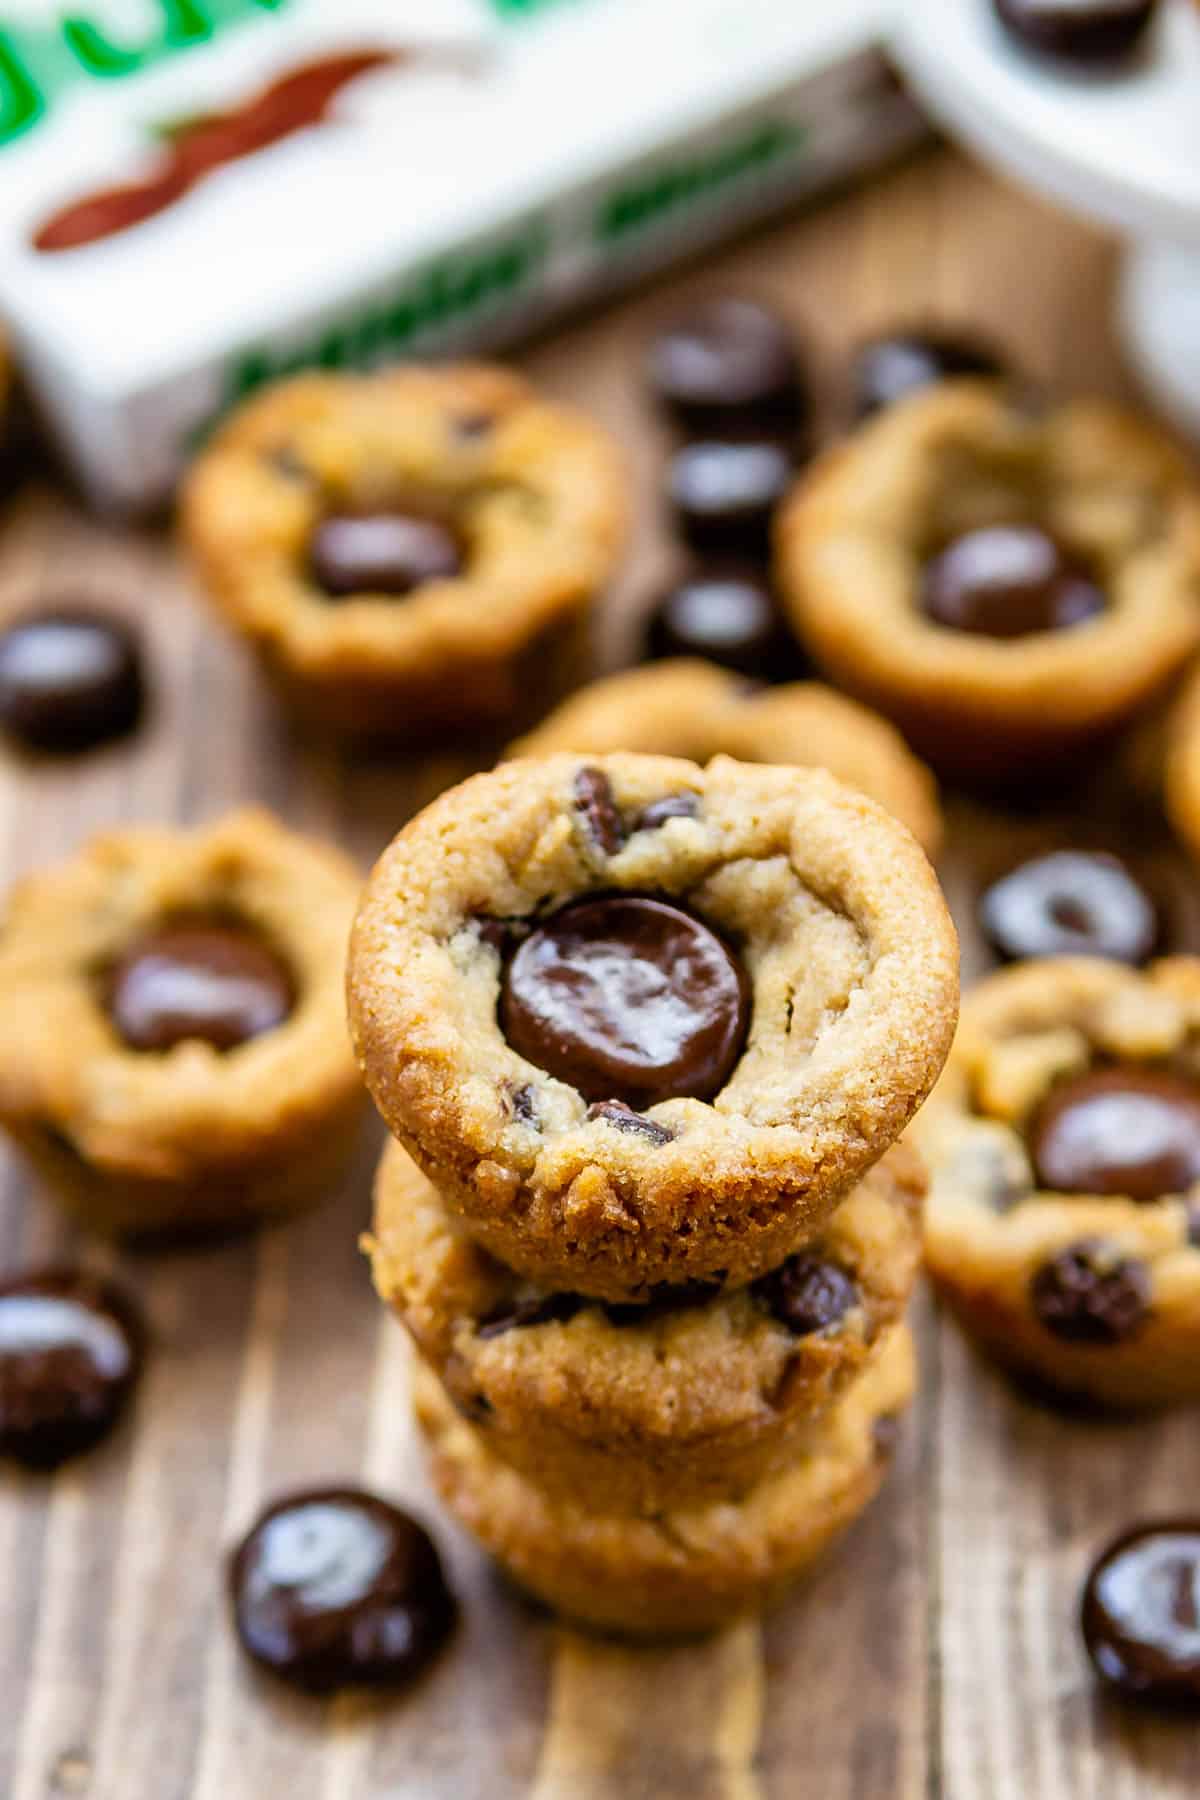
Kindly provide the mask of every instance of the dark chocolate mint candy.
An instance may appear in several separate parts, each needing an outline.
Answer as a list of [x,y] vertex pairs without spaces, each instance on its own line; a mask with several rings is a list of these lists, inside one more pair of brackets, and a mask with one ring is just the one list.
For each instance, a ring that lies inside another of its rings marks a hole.
[[625,843],[625,828],[608,776],[600,769],[585,767],[577,772],[574,784],[574,799],[576,808],[582,817],[592,844],[606,856],[616,855]]
[[698,552],[764,560],[769,556],[772,518],[794,478],[794,459],[778,441],[733,439],[692,442],[679,449],[667,464],[667,495],[677,531]]
[[765,573],[737,568],[717,568],[691,573],[662,595],[649,616],[646,628],[646,651],[649,658],[700,657],[757,681],[776,682],[798,679],[809,668],[804,654],[786,627],[774,593]]
[[139,640],[131,628],[117,619],[81,609],[62,609],[20,619],[0,634],[0,727],[27,747],[54,752],[80,751],[124,735],[136,725],[142,713],[145,689]]
[[667,901],[639,895],[612,895],[570,903],[548,918],[520,945],[503,970],[499,1016],[505,1038],[522,1057],[578,1090],[588,1101],[621,1101],[636,1112],[673,1097],[711,1098],[724,1086],[740,1056],[749,1022],[749,983],[739,959],[705,922]]
[[1034,525],[1005,525],[976,529],[955,539],[926,565],[923,581],[923,608],[928,619],[948,630],[1003,639],[1071,629],[1102,615],[1108,602],[1089,572],[1048,533]]
[[409,513],[329,514],[316,526],[310,545],[310,565],[315,582],[329,598],[339,599],[351,596],[403,596],[428,583],[450,579],[460,574],[464,566],[464,548],[456,532],[443,520]]
[[438,1651],[455,1622],[457,1610],[432,1541],[415,1519],[377,1497],[357,1489],[329,1488],[288,1496],[265,1511],[231,1558],[229,1577],[235,1627],[242,1646],[257,1663],[291,1685],[318,1695],[355,1685],[400,1686],[415,1680]]
[[132,1300],[113,1283],[76,1267],[52,1267],[0,1282],[0,1452],[32,1467],[49,1468],[96,1445],[115,1425],[135,1385],[143,1364],[144,1336],[140,1315]]
[[294,998],[291,976],[276,954],[250,929],[199,918],[175,921],[150,932],[131,946],[112,974],[108,1004],[115,1028],[130,1048],[150,1052],[166,1051],[185,1040],[198,1039],[227,1051],[283,1024],[292,1010]]
[[661,406],[688,429],[702,431],[750,425],[793,426],[806,414],[807,401],[792,335],[782,318],[753,301],[719,296],[697,304],[658,333],[650,345],[646,368],[651,389]]
[[979,908],[980,924],[996,952],[1007,961],[1060,955],[1095,955],[1137,966],[1152,957],[1160,938],[1160,920],[1155,902],[1120,860],[1110,854],[1061,851],[1030,859],[994,883],[983,894]]
[[699,796],[684,792],[667,796],[646,806],[637,817],[634,826],[635,830],[657,830],[674,818],[694,819],[699,816],[700,806]]
[[967,377],[999,377],[1006,373],[1002,359],[990,347],[972,338],[948,331],[912,329],[885,333],[862,344],[854,357],[850,376],[852,412],[859,421],[886,409],[915,392],[946,380]]
[[673,1134],[668,1128],[636,1111],[619,1101],[611,1100],[590,1104],[586,1115],[589,1120],[600,1119],[625,1133],[643,1137],[658,1146],[673,1140]]
[[852,1277],[836,1263],[798,1253],[753,1284],[751,1291],[794,1336],[804,1336],[835,1326],[859,1301],[858,1289]]
[[1012,35],[1023,45],[1061,59],[1087,66],[1112,62],[1130,55],[1146,33],[1157,11],[1157,0],[993,0],[997,15]]
[[1165,1196],[1185,1194],[1200,1178],[1200,1084],[1155,1067],[1121,1066],[1096,1069],[1058,1083],[1034,1118],[1028,1139],[1041,1187],[1053,1191],[1094,1195],[1121,1195],[1146,1204]]
[[583,1298],[571,1293],[553,1293],[523,1297],[504,1302],[492,1312],[479,1321],[476,1327],[476,1336],[485,1339],[501,1336],[511,1330],[553,1323],[568,1323],[585,1304]]
[[1030,1300],[1036,1317],[1048,1332],[1064,1341],[1089,1345],[1112,1345],[1133,1337],[1146,1320],[1150,1304],[1150,1278],[1145,1265],[1134,1259],[1118,1258],[1102,1244],[1086,1241],[1058,1254],[1036,1271],[1030,1286]]
[[1098,1674],[1125,1697],[1200,1713],[1200,1520],[1182,1519],[1140,1525],[1127,1530],[1106,1548],[1089,1572],[1082,1599],[1081,1624],[1086,1650]]

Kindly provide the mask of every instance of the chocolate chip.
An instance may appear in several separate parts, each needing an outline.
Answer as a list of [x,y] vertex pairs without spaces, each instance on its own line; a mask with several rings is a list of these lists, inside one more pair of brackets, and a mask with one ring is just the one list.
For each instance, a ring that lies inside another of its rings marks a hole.
[[922,602],[926,617],[941,627],[970,634],[1006,639],[1074,628],[1104,613],[1107,599],[1087,570],[1046,531],[1034,525],[1005,525],[975,529],[955,539],[925,566]]
[[1097,955],[1138,966],[1153,955],[1160,937],[1160,921],[1154,901],[1119,859],[1108,854],[1061,851],[1030,859],[991,885],[981,897],[979,912],[981,926],[998,954],[1008,961],[1058,955]]
[[851,406],[854,417],[860,421],[886,409],[915,392],[945,380],[966,377],[998,377],[1006,373],[1002,358],[986,344],[960,334],[946,331],[913,329],[889,332],[861,344],[854,358],[850,374]]
[[540,1124],[536,1103],[535,1092],[531,1085],[525,1084],[512,1090],[511,1101],[513,1116],[523,1122],[536,1126]]
[[1083,66],[1109,62],[1128,56],[1138,45],[1157,13],[1157,0],[993,0],[998,18],[1022,45]]
[[22,618],[0,633],[0,725],[12,737],[31,748],[54,752],[81,751],[126,735],[137,723],[143,710],[145,690],[140,647],[135,631],[120,621],[89,610],[64,608]]
[[317,526],[310,543],[310,564],[314,580],[329,599],[372,595],[400,597],[427,583],[448,580],[460,574],[464,566],[464,549],[457,534],[442,520],[412,513],[329,514]]
[[1081,1605],[1081,1627],[1087,1652],[1098,1674],[1125,1697],[1195,1713],[1200,1712],[1200,1521],[1185,1519],[1142,1524],[1125,1531],[1105,1549],[1088,1574]]
[[741,961],[703,921],[665,900],[630,894],[575,901],[543,920],[508,961],[502,973],[499,1018],[506,1040],[528,1061],[577,1089],[589,1103],[619,1100],[639,1114],[661,1100],[683,1097],[710,1100],[726,1083],[740,1057],[749,1023],[750,987]]
[[479,1321],[476,1327],[476,1336],[483,1339],[497,1337],[513,1329],[530,1327],[550,1323],[568,1323],[586,1303],[581,1297],[570,1293],[554,1293],[506,1302]]
[[806,397],[792,336],[786,324],[774,313],[753,301],[717,296],[693,307],[659,332],[650,345],[646,371],[651,388],[661,405],[690,430],[719,430],[742,425],[794,426],[806,412]]
[[117,1422],[141,1373],[145,1336],[140,1314],[129,1296],[111,1282],[75,1267],[52,1267],[0,1282],[0,1453],[32,1467],[49,1468],[96,1445]]
[[1160,1069],[1118,1066],[1092,1070],[1059,1083],[1035,1116],[1028,1137],[1041,1187],[1054,1192],[1126,1196],[1141,1203],[1151,1203],[1165,1196],[1185,1194],[1200,1178],[1200,1084]]
[[697,552],[740,555],[759,560],[769,556],[773,514],[794,480],[794,459],[778,441],[717,440],[692,442],[678,450],[667,465],[666,492],[678,532]]
[[688,575],[660,597],[646,623],[646,653],[649,658],[700,657],[761,683],[792,681],[809,672],[808,661],[786,625],[773,590],[765,573],[737,568],[706,569]]
[[794,1336],[805,1336],[837,1324],[859,1301],[858,1289],[852,1278],[837,1264],[798,1253],[752,1284],[752,1293]]
[[163,1052],[188,1039],[199,1039],[220,1050],[230,1050],[282,1024],[290,1014],[295,1000],[290,975],[275,953],[249,929],[203,919],[178,921],[151,931],[131,947],[113,972],[109,990],[109,1009],[116,1031],[133,1050]]
[[695,819],[700,811],[699,797],[690,793],[679,793],[667,796],[646,806],[636,818],[634,830],[657,830],[670,819],[681,818]]
[[673,1141],[674,1134],[661,1124],[630,1108],[618,1100],[592,1103],[585,1114],[588,1120],[601,1119],[620,1131],[645,1137],[653,1144],[660,1145]]
[[624,824],[615,800],[610,780],[602,770],[585,766],[577,771],[574,782],[574,799],[576,808],[582,815],[593,843],[606,856],[617,855],[625,841]]
[[325,1694],[347,1686],[395,1686],[408,1684],[424,1670],[451,1631],[458,1612],[434,1545],[421,1526],[404,1512],[362,1490],[329,1488],[292,1495],[266,1510],[231,1558],[229,1582],[236,1632],[246,1653],[275,1676],[309,1693]]
[[1146,1265],[1133,1259],[1116,1259],[1098,1242],[1083,1242],[1057,1255],[1036,1272],[1030,1285],[1030,1298],[1035,1315],[1048,1332],[1068,1342],[1099,1345],[1116,1344],[1135,1335],[1149,1314],[1150,1280]]

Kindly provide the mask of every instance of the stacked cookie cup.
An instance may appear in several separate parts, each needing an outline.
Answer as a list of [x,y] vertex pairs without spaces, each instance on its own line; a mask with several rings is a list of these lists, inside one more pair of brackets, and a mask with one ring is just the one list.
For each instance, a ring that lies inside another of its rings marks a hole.
[[394,1140],[380,1164],[371,1252],[376,1286],[422,1352],[416,1406],[443,1499],[521,1585],[573,1619],[628,1635],[675,1635],[709,1630],[774,1598],[860,1513],[879,1487],[916,1374],[904,1313],[920,1256],[921,1168],[897,1140],[939,1073],[955,1026],[957,982],[955,937],[927,860],[903,825],[822,771],[622,754],[562,754],[513,761],[442,796],[395,839],[370,880],[350,946],[349,1011],[361,1068]]

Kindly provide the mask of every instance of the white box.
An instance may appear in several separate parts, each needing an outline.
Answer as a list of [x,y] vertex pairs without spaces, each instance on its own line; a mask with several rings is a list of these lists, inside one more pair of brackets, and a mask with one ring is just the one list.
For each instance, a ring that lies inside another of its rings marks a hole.
[[[617,286],[796,197],[816,192],[912,143],[923,127],[878,53],[883,0],[844,0],[825,8],[788,0],[90,0],[63,21],[58,4],[28,0],[0,14],[0,305],[39,400],[96,500],[112,506],[137,507],[166,493],[190,447],[229,403],[268,377],[312,362],[335,366],[507,342],[575,300]],[[199,146],[227,143],[229,114],[275,120],[260,96],[286,73],[337,54],[376,50],[390,57],[341,87],[320,123],[217,167],[190,185],[181,173]],[[142,222],[71,248],[39,248],[65,209],[108,190],[154,183],[165,205]]]

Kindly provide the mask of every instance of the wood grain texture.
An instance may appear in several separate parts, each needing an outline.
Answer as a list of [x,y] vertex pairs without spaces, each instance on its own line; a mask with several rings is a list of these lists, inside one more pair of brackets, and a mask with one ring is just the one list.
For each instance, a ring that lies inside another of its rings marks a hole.
[[[1200,1477],[1200,1439],[1186,1416],[1126,1426],[1069,1423],[1025,1404],[922,1304],[923,1398],[884,1496],[791,1606],[698,1648],[634,1651],[599,1645],[557,1626],[504,1588],[431,1500],[408,1414],[405,1345],[373,1300],[355,1239],[367,1213],[371,1146],[356,1179],[333,1204],[290,1227],[184,1255],[87,1254],[116,1264],[145,1297],[157,1343],[134,1417],[107,1447],[50,1482],[0,1475],[0,1794],[15,1800],[378,1800],[1124,1800],[1193,1795],[1200,1789],[1200,1738],[1191,1730],[1128,1716],[1096,1694],[1073,1624],[1079,1578],[1093,1548],[1130,1515],[1191,1505]],[[696,271],[555,336],[523,359],[553,390],[594,410],[630,447],[642,499],[635,552],[602,621],[604,661],[627,654],[632,620],[674,560],[653,504],[663,441],[639,391],[639,349],[652,318],[694,286],[748,287],[779,303],[807,333],[830,421],[846,346],[888,320],[936,312],[993,332],[1040,382],[1120,393],[1125,385],[1107,323],[1112,254],[1096,237],[939,152],[831,208],[761,235]],[[59,494],[28,491],[0,516],[0,617],[41,596],[92,595],[130,611],[147,632],[159,698],[139,740],[76,765],[0,766],[0,870],[9,877],[65,854],[94,826],[124,818],[196,820],[257,798],[308,830],[338,836],[365,865],[407,815],[487,754],[481,743],[400,762],[353,762],[293,741],[239,651],[203,614],[164,541],[89,522]],[[225,1627],[221,1554],[266,1499],[298,1483],[361,1478],[428,1516],[448,1555],[465,1614],[454,1644],[416,1692],[394,1704],[294,1702],[247,1672]],[[974,975],[984,964],[968,923],[979,868],[1033,832],[1039,842],[1077,827],[1007,825],[961,808],[945,873]],[[13,1270],[78,1242],[13,1161],[0,1165],[0,1268]],[[1179,942],[1197,942],[1195,906],[1179,868]]]

